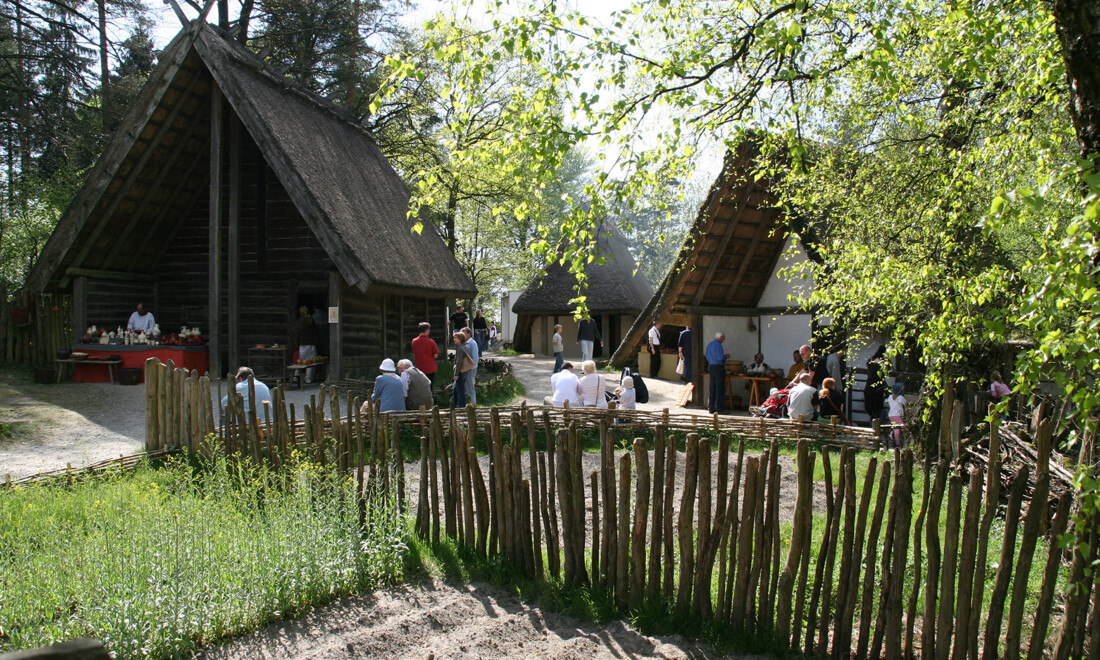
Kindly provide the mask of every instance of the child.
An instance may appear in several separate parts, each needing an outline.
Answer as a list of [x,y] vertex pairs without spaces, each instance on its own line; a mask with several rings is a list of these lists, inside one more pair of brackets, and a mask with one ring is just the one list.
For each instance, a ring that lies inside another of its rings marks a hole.
[[615,396],[617,397],[619,409],[628,410],[636,410],[636,394],[632,377],[627,376],[622,379],[620,387],[615,390]]
[[998,371],[992,371],[991,378],[990,394],[994,402],[1000,402],[1011,394],[1011,389],[1003,381],[1002,374]]
[[901,446],[903,418],[905,413],[906,399],[902,394],[903,390],[903,385],[899,382],[895,382],[891,389],[892,393],[887,400],[888,414],[893,427],[891,435],[892,444],[900,449]]
[[561,370],[564,363],[564,347],[563,340],[561,335],[562,325],[558,324],[554,326],[555,332],[552,339],[552,347],[555,357],[555,365],[552,373],[556,374]]

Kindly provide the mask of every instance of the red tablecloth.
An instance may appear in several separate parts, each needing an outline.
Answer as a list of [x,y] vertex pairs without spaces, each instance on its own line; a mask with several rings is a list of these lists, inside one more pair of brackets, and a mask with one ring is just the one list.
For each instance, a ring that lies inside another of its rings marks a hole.
[[[143,383],[145,361],[151,357],[156,357],[166,364],[169,359],[178,367],[196,370],[201,375],[209,370],[209,357],[206,348],[163,346],[150,347],[146,349],[137,349],[133,347],[103,345],[99,347],[78,346],[73,350],[94,355],[119,355],[124,363],[117,368],[142,368],[141,378]],[[109,372],[106,367],[93,362],[87,365],[74,364],[73,382],[109,382]]]

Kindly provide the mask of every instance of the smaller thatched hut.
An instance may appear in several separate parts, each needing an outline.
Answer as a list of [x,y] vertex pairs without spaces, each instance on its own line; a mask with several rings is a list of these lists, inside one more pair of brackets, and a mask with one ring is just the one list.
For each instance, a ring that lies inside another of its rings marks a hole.
[[[605,346],[594,348],[594,357],[607,357],[622,340],[624,334],[653,295],[652,288],[635,266],[627,239],[614,227],[600,235],[597,241],[597,253],[605,258],[605,263],[592,263],[586,266],[587,286],[585,293],[589,312],[599,325]],[[561,324],[566,357],[574,359],[581,357],[576,337],[577,325],[573,315],[576,307],[572,301],[577,295],[577,279],[567,266],[552,261],[532,282],[511,307],[517,318],[513,342],[517,350],[546,355],[552,354],[551,342],[555,324]]]

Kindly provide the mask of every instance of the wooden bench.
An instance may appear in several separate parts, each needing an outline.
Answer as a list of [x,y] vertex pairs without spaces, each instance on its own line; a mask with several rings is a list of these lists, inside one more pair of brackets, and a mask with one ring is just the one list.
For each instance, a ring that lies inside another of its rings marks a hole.
[[79,364],[84,365],[103,365],[108,366],[110,382],[117,383],[116,371],[116,367],[123,364],[123,360],[76,359],[70,358],[66,359],[54,359],[58,366],[58,370],[57,383],[60,384],[65,370],[65,365],[71,364],[75,365]]
[[327,374],[327,370],[328,362],[327,361],[317,362],[310,364],[291,364],[286,367],[286,380],[288,384],[296,379],[298,390],[303,389],[304,380],[306,369],[314,368],[314,382],[319,382],[324,381]]

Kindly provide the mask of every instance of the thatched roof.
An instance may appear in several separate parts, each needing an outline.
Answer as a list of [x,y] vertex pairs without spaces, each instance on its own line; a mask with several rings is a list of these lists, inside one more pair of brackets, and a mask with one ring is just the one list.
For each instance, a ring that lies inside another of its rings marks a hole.
[[[742,142],[736,150],[727,154],[723,169],[702,206],[676,261],[656,293],[652,296],[611,358],[612,365],[623,366],[635,353],[653,320],[674,325],[686,325],[693,313],[719,315],[728,310],[756,309],[780,258],[789,228],[808,236],[804,219],[785,215],[771,189],[773,181],[757,177],[753,172],[761,154],[758,141],[751,137]],[[816,258],[813,242],[805,236],[802,244],[811,258]]]
[[[591,263],[586,266],[587,286],[585,293],[589,310],[593,313],[638,314],[652,295],[652,288],[640,272],[635,272],[635,263],[629,249],[627,240],[616,227],[602,231],[597,240],[597,253],[605,258],[605,264]],[[512,306],[512,311],[517,314],[558,315],[573,314],[576,305],[569,301],[577,296],[577,278],[567,267],[552,261],[530,284]]]
[[476,293],[476,288],[428,221],[420,235],[410,232],[414,220],[407,218],[409,191],[369,135],[337,108],[285,78],[219,29],[197,20],[170,43],[128,119],[115,135],[44,248],[27,283],[36,290],[67,281],[75,273],[153,274],[164,251],[210,180],[210,122],[212,98],[219,90],[235,113],[343,278],[363,291],[372,286],[466,296]]

